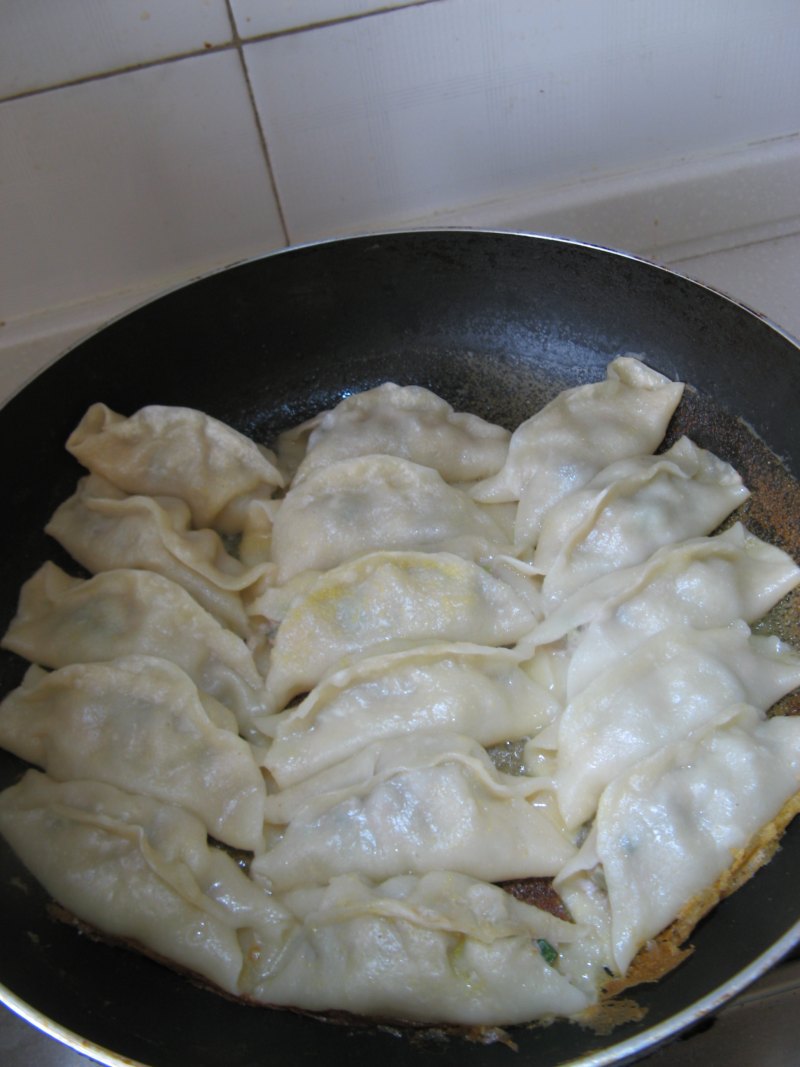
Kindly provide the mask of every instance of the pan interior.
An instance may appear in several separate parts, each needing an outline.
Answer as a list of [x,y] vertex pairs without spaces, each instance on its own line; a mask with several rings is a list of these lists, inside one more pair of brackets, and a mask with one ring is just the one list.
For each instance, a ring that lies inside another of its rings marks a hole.
[[[62,444],[89,404],[101,400],[125,415],[150,402],[200,408],[262,442],[348,394],[387,381],[428,386],[455,406],[513,428],[566,386],[602,378],[608,361],[627,351],[690,386],[669,434],[684,432],[737,467],[754,492],[743,519],[752,530],[800,557],[800,490],[792,474],[800,471],[800,431],[790,399],[798,395],[800,364],[796,345],[757,316],[699,285],[627,256],[554,239],[463,231],[428,231],[350,239],[290,250],[213,275],[158,299],[80,344],[8,403],[0,415],[7,504],[6,551],[0,555],[0,606],[4,630],[13,613],[20,584],[48,557],[75,571],[42,529],[57,504],[71,493],[80,470]],[[594,1053],[611,1063],[616,1043],[647,1039],[646,1032],[714,993],[786,935],[800,917],[796,892],[800,869],[800,827],[791,827],[775,860],[696,929],[694,956],[661,983],[635,991],[646,1017],[603,1038],[567,1023],[512,1032],[519,1052],[433,1035],[399,1036],[390,1029],[327,1025],[292,1013],[245,1007],[209,992],[144,958],[86,937],[57,919],[40,889],[4,845],[0,850],[0,903],[4,920],[0,982],[35,1010],[104,1050],[156,1067],[185,1061],[201,1067],[250,1067],[268,1056],[273,1064],[301,1063],[321,1055],[329,1063],[483,1063],[488,1057],[547,1065]],[[5,652],[0,659],[2,694],[19,682],[24,665]],[[0,752],[0,787],[9,785],[23,771],[19,760]],[[784,636],[799,640],[796,596],[781,617]]]

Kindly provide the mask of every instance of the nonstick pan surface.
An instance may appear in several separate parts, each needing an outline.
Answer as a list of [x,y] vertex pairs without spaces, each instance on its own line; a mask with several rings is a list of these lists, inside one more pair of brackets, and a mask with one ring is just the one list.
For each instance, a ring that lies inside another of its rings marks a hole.
[[[222,271],[167,294],[117,321],[73,349],[16,395],[0,413],[6,545],[0,556],[0,624],[4,630],[14,612],[20,585],[47,557],[75,569],[41,531],[56,505],[70,494],[81,471],[62,445],[90,403],[101,400],[125,415],[151,402],[199,408],[266,444],[286,427],[336,402],[342,395],[387,381],[428,386],[458,408],[513,427],[566,386],[603,378],[608,361],[630,351],[670,377],[690,383],[671,435],[684,431],[737,466],[755,493],[747,525],[800,556],[798,489],[788,472],[800,474],[800,354],[795,343],[762,318],[701,285],[630,256],[555,238],[455,230],[428,230],[344,239],[287,250]],[[771,863],[700,925],[692,938],[695,954],[659,983],[633,991],[646,1016],[603,1037],[566,1023],[510,1032],[518,1049],[443,1037],[399,1035],[391,1030],[326,1024],[294,1013],[248,1007],[226,1000],[125,949],[98,943],[55,918],[45,896],[4,845],[0,849],[0,978],[8,1004],[107,1064],[138,1062],[153,1067],[280,1067],[311,1062],[352,1067],[407,1065],[552,1065],[581,1059],[597,1065],[634,1059],[718,1007],[790,950],[800,934],[800,826],[792,826]],[[1,694],[19,683],[25,664],[9,654],[1,654]],[[0,752],[0,788],[16,780],[23,769],[19,761]],[[789,636],[794,636],[795,604],[786,615]]]

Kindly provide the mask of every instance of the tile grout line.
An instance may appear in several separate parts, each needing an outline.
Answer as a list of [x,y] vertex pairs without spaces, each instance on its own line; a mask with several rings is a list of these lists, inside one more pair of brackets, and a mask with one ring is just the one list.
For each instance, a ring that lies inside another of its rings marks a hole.
[[257,43],[326,28],[336,25],[351,23],[368,19],[378,16],[428,6],[432,4],[445,2],[445,0],[413,0],[409,3],[391,3],[365,11],[304,24],[300,26],[294,26],[283,29],[270,31],[244,38],[245,44]]
[[[716,255],[720,255],[745,249],[789,239],[794,239],[800,236],[800,228],[768,236],[746,239],[733,244],[698,252],[694,252],[690,255],[682,254],[677,258],[668,258],[663,261],[672,264],[677,264]],[[665,246],[664,250],[669,256],[669,246]],[[794,221],[795,216],[791,216],[789,221]]]
[[224,0],[231,26],[233,46],[238,54],[239,60],[263,158],[267,170],[268,180],[273,196],[284,240],[287,246],[291,244],[288,226],[275,175],[265,133],[259,112],[244,52],[243,42],[240,36],[232,8],[231,0]]
[[0,97],[0,105],[39,96],[66,89],[110,79],[120,76],[174,63],[187,59],[233,50],[233,42],[229,40],[219,45],[208,45],[201,48],[161,57],[157,59],[131,64],[111,70],[99,72],[70,79],[50,85]]
[[380,15],[445,2],[445,0],[415,0],[411,3],[390,5],[365,12],[280,30],[272,31],[243,38],[239,35],[229,0],[225,0],[228,16],[231,23],[233,37],[221,44],[207,45],[203,47],[89,74],[18,92],[0,96],[0,105],[46,94],[68,88],[109,79],[114,77],[197,57],[237,49],[241,52],[243,44],[259,43],[343,24],[359,21]]

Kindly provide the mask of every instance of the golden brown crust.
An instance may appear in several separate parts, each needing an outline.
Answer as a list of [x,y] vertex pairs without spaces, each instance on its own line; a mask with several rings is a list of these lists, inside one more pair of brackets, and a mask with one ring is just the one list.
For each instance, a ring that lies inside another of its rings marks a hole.
[[737,851],[731,865],[717,880],[687,903],[673,922],[655,938],[642,947],[624,976],[613,978],[604,986],[600,1002],[582,1015],[580,1021],[599,1033],[607,1033],[621,1022],[631,1020],[630,1011],[637,1007],[633,1001],[618,999],[623,992],[641,984],[657,982],[686,959],[695,949],[685,944],[701,920],[722,900],[741,887],[765,864],[771,859],[780,846],[780,838],[792,820],[800,811],[800,791],[788,800],[776,817],[756,833],[744,848]]

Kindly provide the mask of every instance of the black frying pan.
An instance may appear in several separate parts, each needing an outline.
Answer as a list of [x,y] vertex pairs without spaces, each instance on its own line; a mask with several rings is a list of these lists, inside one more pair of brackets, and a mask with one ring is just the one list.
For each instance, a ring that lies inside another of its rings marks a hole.
[[[750,523],[797,554],[800,523],[796,487],[758,437],[800,474],[799,353],[795,344],[756,315],[700,285],[628,256],[557,239],[463,231],[427,231],[355,238],[289,250],[215,274],[156,300],[80,344],[13,398],[1,413],[5,551],[0,552],[0,626],[5,628],[14,610],[19,586],[46,557],[66,562],[41,530],[54,508],[73,488],[80,471],[62,446],[89,403],[100,400],[124,414],[153,402],[197,407],[264,441],[343,395],[388,380],[427,385],[457,407],[513,427],[565,386],[603,377],[606,363],[618,353],[637,352],[660,371],[691,383],[677,426],[739,467],[756,492]],[[800,829],[796,825],[773,862],[695,930],[695,955],[661,982],[635,992],[647,1016],[602,1038],[568,1024],[512,1032],[520,1051],[456,1040],[411,1039],[380,1030],[333,1026],[290,1013],[241,1006],[195,986],[147,959],[91,940],[53,918],[43,894],[4,846],[0,852],[0,980],[10,992],[9,1002],[86,1040],[76,1045],[110,1063],[137,1061],[155,1067],[249,1067],[311,1063],[361,1065],[549,1065],[587,1056],[592,1064],[618,1062],[641,1053],[708,1013],[775,962],[800,938]],[[2,694],[22,678],[22,662],[6,654],[0,662]],[[0,787],[11,783],[22,772],[20,762],[0,752]]]

